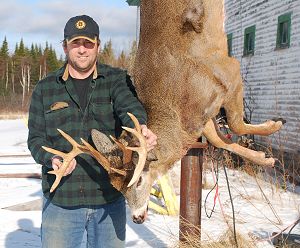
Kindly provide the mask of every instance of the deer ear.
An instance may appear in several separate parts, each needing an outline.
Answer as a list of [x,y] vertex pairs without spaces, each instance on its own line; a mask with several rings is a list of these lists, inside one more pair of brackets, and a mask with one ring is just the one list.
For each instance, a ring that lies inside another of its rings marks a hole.
[[95,129],[92,129],[91,133],[92,139],[95,145],[97,150],[101,153],[108,153],[114,148],[114,144],[112,142],[109,138],[108,136],[107,136],[103,133]]
[[157,161],[158,160],[156,155],[152,149],[151,151],[147,153],[147,161]]

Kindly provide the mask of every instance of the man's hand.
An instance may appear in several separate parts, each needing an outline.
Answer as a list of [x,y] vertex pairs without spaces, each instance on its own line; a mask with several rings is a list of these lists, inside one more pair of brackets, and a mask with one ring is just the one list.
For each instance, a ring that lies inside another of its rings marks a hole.
[[154,148],[157,143],[157,136],[149,129],[148,129],[146,125],[141,125],[141,130],[143,135],[145,136],[147,144],[147,150],[148,152]]
[[[56,155],[52,159],[52,167],[54,170],[58,170],[62,165],[62,161],[63,161],[61,157]],[[74,171],[75,168],[77,163],[75,159],[75,157],[70,163],[70,164],[66,170],[64,174],[64,176],[66,176],[70,174]]]

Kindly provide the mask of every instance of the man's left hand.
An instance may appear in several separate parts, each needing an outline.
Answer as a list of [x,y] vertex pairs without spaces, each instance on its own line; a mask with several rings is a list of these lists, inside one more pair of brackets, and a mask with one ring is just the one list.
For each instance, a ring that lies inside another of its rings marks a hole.
[[147,145],[147,150],[148,152],[154,148],[157,143],[157,136],[149,129],[148,129],[146,125],[141,125],[141,130],[143,135],[145,136]]

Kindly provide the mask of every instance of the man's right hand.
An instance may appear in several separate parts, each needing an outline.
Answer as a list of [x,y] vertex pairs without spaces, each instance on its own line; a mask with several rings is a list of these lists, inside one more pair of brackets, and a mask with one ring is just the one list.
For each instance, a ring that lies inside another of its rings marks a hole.
[[[58,156],[54,156],[52,159],[52,166],[53,170],[57,170],[62,166],[63,160],[62,158]],[[64,174],[64,176],[66,176],[72,173],[76,167],[77,163],[75,159],[75,157],[70,163],[70,164],[66,170]]]

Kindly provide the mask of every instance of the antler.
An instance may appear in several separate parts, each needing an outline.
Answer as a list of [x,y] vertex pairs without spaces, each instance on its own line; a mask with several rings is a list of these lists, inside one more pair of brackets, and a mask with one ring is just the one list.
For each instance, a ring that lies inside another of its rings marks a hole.
[[63,158],[63,162],[62,166],[60,166],[58,170],[49,171],[48,174],[53,174],[57,177],[56,178],[50,190],[51,193],[56,189],[60,182],[65,172],[73,158],[74,158],[78,155],[84,153],[86,153],[92,156],[103,166],[105,170],[109,172],[113,171],[122,175],[126,175],[126,172],[111,167],[109,161],[100,153],[95,149],[87,142],[85,140],[81,139],[84,145],[80,145],[70,136],[61,130],[57,129],[65,139],[71,143],[73,147],[71,151],[69,153],[65,153],[49,147],[42,146],[42,148],[51,153],[59,156]]
[[132,158],[132,151],[127,149],[125,145],[121,143],[121,142],[112,136],[110,134],[110,137],[117,145],[122,151],[123,153],[123,164],[126,164],[130,162]]
[[130,113],[126,113],[130,116],[134,124],[136,129],[134,129],[126,127],[121,127],[125,130],[131,133],[137,137],[139,141],[140,146],[138,147],[127,147],[125,148],[134,151],[136,151],[139,155],[139,159],[137,164],[132,178],[127,186],[128,187],[129,187],[135,183],[139,178],[144,167],[146,161],[147,155],[147,146],[145,138],[142,133],[141,131],[141,127],[138,121],[135,116]]
[[[87,142],[83,139],[81,139],[83,145],[79,145],[73,138],[61,130],[57,129],[60,133],[66,140],[72,144],[72,149],[69,153],[65,153],[49,147],[42,146],[42,148],[51,153],[59,156],[63,158],[63,163],[58,170],[49,171],[48,174],[55,174],[56,178],[50,190],[51,193],[56,189],[60,182],[63,176],[71,161],[78,155],[84,153],[88,154],[94,157],[104,168],[108,173],[115,172],[124,176],[126,176],[126,172],[115,168],[111,167],[109,160],[106,158],[98,151],[94,148]],[[144,137],[141,132],[141,128],[139,123],[135,116],[130,113],[128,114],[134,123],[135,129],[130,128],[126,127],[121,127],[125,130],[131,133],[137,137],[139,141],[140,145],[139,147],[127,147],[113,137],[112,138],[117,145],[122,149],[123,153],[123,163],[127,163],[130,162],[132,155],[132,151],[136,151],[139,155],[139,159],[134,172],[131,180],[128,185],[128,188],[137,181],[143,169],[146,160],[147,154],[147,146],[146,141]]]
[[62,166],[60,166],[58,170],[49,171],[48,174],[53,174],[57,177],[56,178],[51,188],[50,187],[50,192],[53,192],[56,188],[64,175],[65,172],[73,158],[82,153],[84,152],[78,147],[81,146],[77,144],[75,140],[61,130],[57,129],[61,134],[64,138],[65,138],[72,144],[73,148],[69,153],[64,153],[60,151],[50,148],[43,146],[41,147],[45,150],[49,152],[59,156],[63,158],[63,162]]

